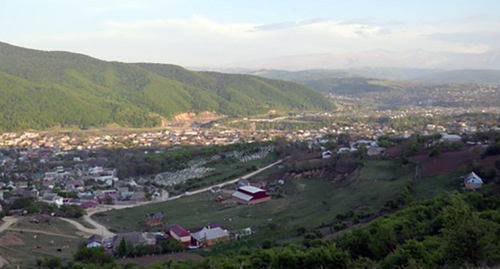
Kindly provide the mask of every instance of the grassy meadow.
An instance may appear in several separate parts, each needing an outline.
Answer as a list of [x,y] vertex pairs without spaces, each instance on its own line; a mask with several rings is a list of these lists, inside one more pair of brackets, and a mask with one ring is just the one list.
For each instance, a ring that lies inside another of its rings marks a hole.
[[214,200],[220,195],[228,198],[237,185],[229,186],[220,193],[213,194],[208,192],[171,201],[120,210],[113,210],[93,216],[101,223],[119,232],[145,230],[144,219],[145,214],[160,211],[164,212],[164,219],[165,225],[179,224],[187,229],[199,228],[210,222],[218,222],[233,232],[246,227],[251,227],[255,230],[271,224],[294,229],[299,227],[314,228],[324,223],[330,223],[337,214],[346,212],[350,210],[361,210],[369,212],[377,212],[387,201],[396,197],[399,193],[412,179],[412,169],[408,167],[402,167],[389,160],[367,160],[357,176],[341,182],[333,182],[327,178],[303,178],[286,180],[284,185],[276,184],[276,173],[266,173],[258,178],[274,185],[273,197],[271,201],[265,203],[253,205],[243,205],[234,203],[228,199],[229,203],[225,204],[218,203]]

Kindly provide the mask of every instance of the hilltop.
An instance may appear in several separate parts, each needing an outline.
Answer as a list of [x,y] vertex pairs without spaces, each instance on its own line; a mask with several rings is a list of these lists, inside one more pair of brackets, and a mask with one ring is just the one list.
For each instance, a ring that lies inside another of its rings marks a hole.
[[12,131],[28,129],[42,129],[54,126],[76,126],[83,128],[94,126],[102,126],[112,123],[116,123],[122,126],[141,127],[159,126],[163,118],[170,118],[180,113],[210,111],[227,116],[245,116],[265,113],[271,110],[285,111],[294,110],[330,110],[334,105],[320,94],[300,84],[246,75],[225,74],[212,72],[194,72],[179,66],[162,64],[107,62],[79,54],[55,51],[51,52],[33,50],[0,43],[0,131]]

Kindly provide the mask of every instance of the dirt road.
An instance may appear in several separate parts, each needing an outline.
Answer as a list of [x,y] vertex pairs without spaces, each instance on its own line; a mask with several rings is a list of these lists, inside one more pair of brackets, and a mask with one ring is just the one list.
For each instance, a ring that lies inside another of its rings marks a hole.
[[[0,233],[4,232],[6,230],[12,225],[18,221],[18,219],[14,217],[7,216],[3,218],[3,222],[0,226]],[[2,268],[9,263],[5,258],[0,255],[0,268]]]
[[89,215],[85,215],[84,220],[93,225],[96,228],[89,228],[84,226],[80,223],[76,221],[70,219],[64,218],[60,218],[60,219],[69,223],[73,225],[77,229],[87,235],[90,236],[95,234],[100,235],[104,237],[110,237],[115,235],[115,234],[111,232],[105,227],[101,225],[93,220],[89,218],[85,218]]

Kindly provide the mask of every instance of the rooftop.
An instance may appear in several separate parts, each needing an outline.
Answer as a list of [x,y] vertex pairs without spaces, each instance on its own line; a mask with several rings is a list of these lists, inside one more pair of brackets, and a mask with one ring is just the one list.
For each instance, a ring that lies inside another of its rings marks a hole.
[[238,190],[242,190],[249,193],[253,193],[252,194],[264,191],[265,190],[252,186],[243,186],[238,188],[240,189]]
[[174,233],[178,236],[181,237],[188,236],[190,235],[185,229],[178,225],[173,225],[172,227],[171,225],[170,231]]

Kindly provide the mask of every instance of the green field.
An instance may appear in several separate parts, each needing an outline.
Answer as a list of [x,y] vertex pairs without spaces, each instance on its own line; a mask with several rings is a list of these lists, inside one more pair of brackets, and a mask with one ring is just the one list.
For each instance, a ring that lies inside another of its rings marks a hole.
[[[232,231],[236,231],[242,228],[251,227],[255,230],[273,223],[281,228],[289,228],[294,229],[298,227],[315,228],[324,223],[330,223],[337,214],[352,210],[362,210],[370,212],[376,212],[383,206],[385,202],[396,197],[402,188],[406,186],[412,179],[412,170],[399,167],[391,161],[383,160],[368,160],[360,172],[360,179],[355,178],[341,182],[333,183],[327,179],[314,178],[308,179],[290,179],[284,185],[279,187],[280,198],[275,197],[269,202],[250,206],[235,204],[223,205],[214,201],[219,194],[205,193],[167,202],[120,210],[114,210],[95,216],[98,221],[115,230],[121,232],[147,229],[142,223],[145,213],[163,211],[166,225],[178,224],[188,229],[199,228],[210,222],[217,222],[225,226]],[[378,180],[368,180],[363,176],[368,176],[370,172]],[[273,174],[269,174],[268,182],[276,182]]]
[[48,257],[59,257],[64,263],[72,260],[74,254],[77,250],[79,245],[83,243],[85,239],[75,233],[75,228],[66,222],[54,218],[48,223],[43,223],[35,224],[28,222],[28,218],[23,218],[11,227],[12,230],[7,230],[0,235],[3,243],[0,247],[0,254],[4,257],[8,259],[12,266],[16,265],[19,268],[37,268],[37,260],[42,260]]
[[423,177],[417,180],[416,181],[414,187],[414,194],[417,199],[430,199],[434,197],[447,191],[458,190],[461,186],[461,182],[460,177],[464,175],[459,172],[455,172],[457,173],[452,173],[436,175],[435,176]]

